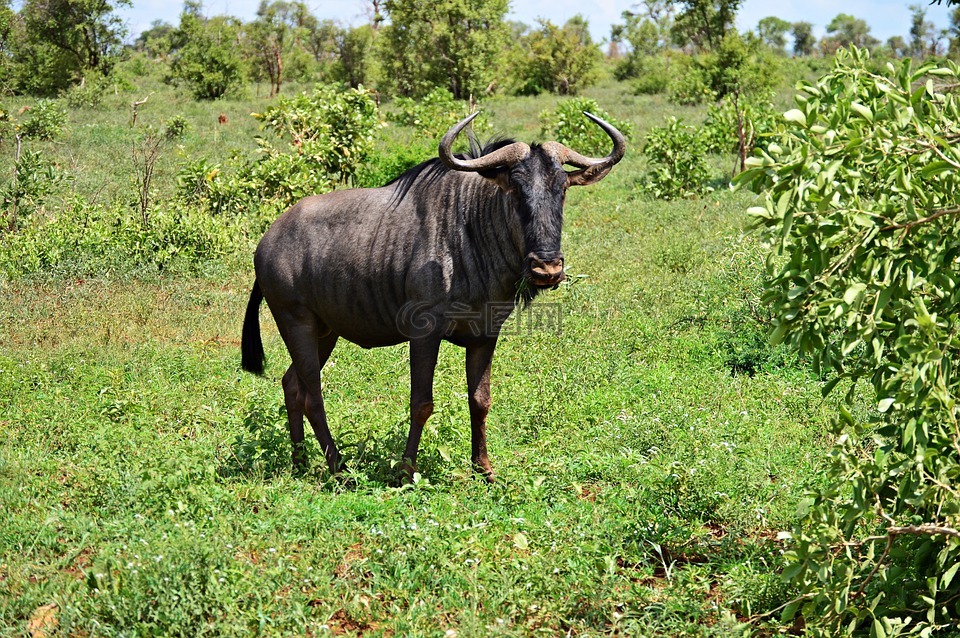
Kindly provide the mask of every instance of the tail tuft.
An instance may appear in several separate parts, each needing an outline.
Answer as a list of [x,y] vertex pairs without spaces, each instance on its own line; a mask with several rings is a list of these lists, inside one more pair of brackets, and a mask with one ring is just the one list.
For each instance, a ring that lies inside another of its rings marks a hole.
[[259,321],[259,308],[263,298],[262,292],[257,281],[255,280],[247,306],[242,330],[241,349],[241,366],[243,370],[258,375],[263,375],[265,358],[261,337]]

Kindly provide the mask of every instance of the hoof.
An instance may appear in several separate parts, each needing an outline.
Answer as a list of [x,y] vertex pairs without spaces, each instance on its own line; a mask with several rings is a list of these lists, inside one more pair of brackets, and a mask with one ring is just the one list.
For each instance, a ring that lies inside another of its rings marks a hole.
[[402,485],[409,485],[414,483],[414,476],[418,471],[417,467],[415,463],[411,463],[405,459],[401,465],[400,470],[400,481]]
[[482,477],[486,482],[491,484],[496,482],[494,471],[488,460],[486,463],[478,462],[474,462],[473,466],[476,473]]
[[295,476],[301,476],[307,473],[309,466],[305,449],[301,449],[297,450],[295,449],[292,456],[292,471]]

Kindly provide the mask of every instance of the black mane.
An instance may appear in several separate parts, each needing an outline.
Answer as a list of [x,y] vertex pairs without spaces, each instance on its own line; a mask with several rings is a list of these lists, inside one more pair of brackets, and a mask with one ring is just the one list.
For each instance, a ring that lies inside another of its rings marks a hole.
[[[431,184],[452,170],[442,163],[439,158],[433,158],[410,168],[386,184],[385,187],[394,186],[396,192],[391,201],[391,205],[396,206],[405,198],[415,183],[419,183],[422,178],[424,186]],[[509,138],[494,138],[487,142],[482,148],[471,138],[470,150],[464,153],[454,155],[460,159],[476,159],[516,142]]]

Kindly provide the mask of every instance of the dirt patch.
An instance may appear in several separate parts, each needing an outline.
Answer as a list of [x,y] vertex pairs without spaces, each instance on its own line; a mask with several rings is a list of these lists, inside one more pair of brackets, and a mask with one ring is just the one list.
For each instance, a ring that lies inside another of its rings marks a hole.
[[334,570],[334,576],[339,579],[364,578],[370,576],[369,572],[358,569],[366,563],[367,559],[363,551],[362,543],[358,542],[348,547],[341,561]]
[[58,625],[58,620],[57,616],[58,606],[56,603],[50,603],[37,608],[31,615],[27,625],[27,633],[33,638],[44,638],[56,632]]

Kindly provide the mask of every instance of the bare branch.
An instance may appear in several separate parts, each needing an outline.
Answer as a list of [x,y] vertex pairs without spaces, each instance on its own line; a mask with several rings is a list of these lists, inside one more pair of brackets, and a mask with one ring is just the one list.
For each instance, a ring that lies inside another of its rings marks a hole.
[[908,232],[917,226],[925,224],[947,215],[960,214],[960,208],[952,208],[948,209],[942,209],[924,218],[899,224],[892,224],[881,229],[881,232],[903,229]]
[[139,107],[146,103],[150,97],[153,93],[152,92],[147,96],[139,101],[135,101],[131,103],[132,111],[132,118],[131,127],[135,126],[137,120]]

